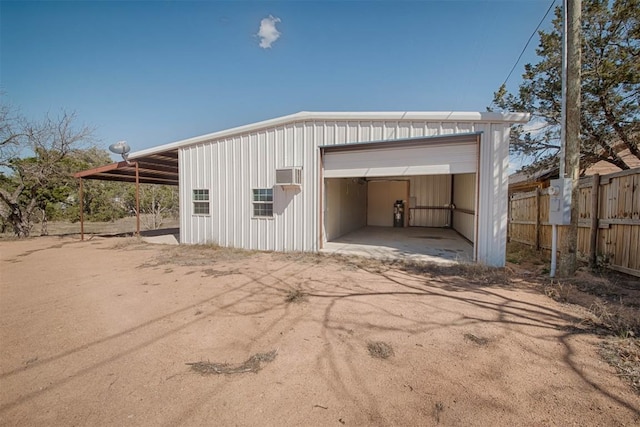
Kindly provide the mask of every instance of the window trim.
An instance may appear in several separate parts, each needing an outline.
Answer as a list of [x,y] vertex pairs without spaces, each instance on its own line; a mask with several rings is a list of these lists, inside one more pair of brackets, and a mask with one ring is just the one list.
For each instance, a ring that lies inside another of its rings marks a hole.
[[[210,189],[196,188],[192,190],[192,216],[211,216],[211,204]],[[207,212],[205,213],[196,212],[196,206],[207,206]],[[206,199],[201,199],[197,196],[204,196],[206,193]],[[196,193],[200,191],[202,193]]]
[[[252,188],[251,194],[252,212],[252,219],[271,219],[274,217],[273,212],[274,204],[274,200],[273,187],[269,188]],[[256,207],[265,207],[269,212],[268,206],[270,206],[270,215],[256,215]],[[256,196],[262,196],[266,197],[266,200],[256,200]],[[263,192],[265,193],[256,193],[257,192]]]

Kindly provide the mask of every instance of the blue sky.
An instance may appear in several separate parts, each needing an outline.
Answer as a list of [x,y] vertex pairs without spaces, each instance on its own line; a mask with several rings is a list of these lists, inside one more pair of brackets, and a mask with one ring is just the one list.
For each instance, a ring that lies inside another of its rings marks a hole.
[[[103,147],[125,138],[134,151],[194,136],[301,111],[484,111],[552,0],[468,1],[127,1],[14,2],[0,1],[0,85],[3,101],[18,107],[25,116],[35,119],[64,110],[75,111],[80,121],[96,128],[95,135]],[[535,61],[536,35],[507,86],[516,89],[525,63]],[[279,38],[261,39],[258,35],[262,20],[272,16]],[[550,15],[541,28],[550,28]]]

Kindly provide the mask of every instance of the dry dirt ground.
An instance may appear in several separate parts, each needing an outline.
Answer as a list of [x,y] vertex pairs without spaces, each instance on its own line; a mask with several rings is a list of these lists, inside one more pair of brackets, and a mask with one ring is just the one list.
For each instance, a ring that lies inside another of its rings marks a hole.
[[601,338],[583,328],[583,313],[573,306],[556,302],[523,280],[507,284],[497,275],[442,269],[424,274],[379,263],[312,255],[253,253],[202,247],[174,247],[144,244],[132,238],[96,238],[82,242],[72,237],[51,237],[0,243],[0,423],[4,425],[338,425],[494,425],[567,426],[640,425],[640,398],[597,353]]

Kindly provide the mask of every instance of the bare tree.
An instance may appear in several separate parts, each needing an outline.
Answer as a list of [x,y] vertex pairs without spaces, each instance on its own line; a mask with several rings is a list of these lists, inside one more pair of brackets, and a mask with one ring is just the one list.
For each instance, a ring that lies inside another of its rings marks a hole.
[[62,193],[61,189],[69,188],[73,164],[72,153],[91,141],[93,130],[85,125],[77,127],[75,114],[62,111],[60,115],[55,117],[48,115],[40,122],[29,121],[14,112],[7,105],[0,108],[0,138],[2,142],[0,156],[0,168],[8,173],[1,172],[0,189],[0,218],[6,226],[10,226],[17,237],[28,237],[32,229],[34,215],[38,208],[42,214],[43,234],[47,234],[46,226],[47,222],[46,205]]

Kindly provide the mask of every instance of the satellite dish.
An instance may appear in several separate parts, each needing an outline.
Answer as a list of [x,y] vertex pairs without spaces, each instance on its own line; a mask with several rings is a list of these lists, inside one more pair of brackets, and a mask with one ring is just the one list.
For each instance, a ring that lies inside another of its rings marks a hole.
[[125,141],[119,141],[109,146],[109,150],[114,153],[122,155],[123,159],[128,162],[128,153],[129,153],[131,149],[127,142]]

